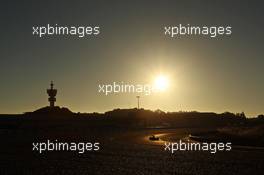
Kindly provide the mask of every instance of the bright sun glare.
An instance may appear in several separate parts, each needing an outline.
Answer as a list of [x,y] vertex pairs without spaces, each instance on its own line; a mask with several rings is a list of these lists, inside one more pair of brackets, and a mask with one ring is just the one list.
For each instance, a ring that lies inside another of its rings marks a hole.
[[164,91],[168,88],[169,84],[169,80],[167,76],[163,75],[160,75],[156,77],[155,80],[154,84],[155,88],[159,91]]

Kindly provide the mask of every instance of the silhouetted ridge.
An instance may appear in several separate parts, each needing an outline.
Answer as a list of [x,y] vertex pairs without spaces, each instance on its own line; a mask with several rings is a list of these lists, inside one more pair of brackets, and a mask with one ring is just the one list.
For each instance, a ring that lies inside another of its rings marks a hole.
[[46,106],[48,107],[44,107],[37,110],[32,113],[35,114],[61,114],[63,115],[68,114],[72,114],[74,113],[67,108],[63,107],[62,108],[58,106],[52,107]]
[[60,118],[62,119],[69,116],[73,116],[75,114],[67,108],[63,107],[59,107],[59,106],[52,107],[48,106],[49,107],[44,107],[37,110],[33,112],[29,112],[25,113],[25,116],[36,118],[46,119],[55,118]]
[[[133,109],[116,109],[103,113],[75,113],[64,107],[54,106],[56,107],[44,107],[37,110],[33,112],[28,112],[23,115],[20,115],[19,118],[11,118],[7,116],[1,116],[0,121],[23,120],[29,120],[33,119],[47,121],[51,121],[54,123],[55,119],[59,119],[60,125],[63,120],[66,121],[71,120],[71,125],[82,125],[86,127],[100,126],[101,127],[119,127],[152,128],[180,128],[189,127],[193,128],[202,127],[209,127],[211,128],[229,126],[241,126],[260,125],[264,124],[264,118],[260,114],[258,118],[247,118],[243,112],[235,114],[233,113],[227,112],[219,114],[212,112],[195,112],[197,111],[185,112],[182,111],[178,112],[166,112],[159,110],[154,111],[143,109],[131,108]],[[41,125],[45,125],[44,121]]]

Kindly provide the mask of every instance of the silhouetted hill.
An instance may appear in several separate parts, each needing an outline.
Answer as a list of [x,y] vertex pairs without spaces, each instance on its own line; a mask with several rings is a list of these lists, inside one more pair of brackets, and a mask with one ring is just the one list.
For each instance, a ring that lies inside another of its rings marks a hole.
[[23,124],[23,120],[28,121],[31,123],[35,120],[40,120],[39,124],[45,126],[46,123],[54,125],[57,123],[61,125],[70,121],[72,125],[87,127],[94,127],[98,126],[103,127],[122,127],[145,128],[175,128],[198,127],[214,128],[218,127],[231,126],[244,126],[264,124],[264,118],[260,117],[251,119],[246,118],[245,114],[235,114],[227,112],[220,114],[215,113],[211,112],[164,112],[160,110],[153,111],[149,110],[133,108],[134,109],[115,109],[111,111],[106,112],[102,114],[98,113],[75,113],[71,112],[68,108],[61,107],[55,106],[57,107],[47,107],[41,108],[33,112],[29,112],[24,114],[11,117],[8,115],[3,115],[0,119],[2,123],[10,124],[20,120]]
[[190,112],[164,112],[160,110],[153,111],[149,110],[133,108],[134,109],[115,109],[111,111],[106,112],[102,114],[93,113],[95,114],[77,114],[81,118],[89,118],[92,120],[100,121],[109,125],[114,126],[121,126],[144,127],[160,127],[164,128],[177,127],[212,127],[233,126],[237,126],[253,124],[264,124],[264,119],[258,118],[248,119],[243,113],[239,114],[235,114],[228,112],[223,113],[219,114],[211,112],[198,112],[194,111]]
[[62,108],[58,106],[54,107],[52,107],[46,106],[48,107],[44,107],[37,110],[32,113],[37,114],[61,114],[63,115],[68,114],[72,114],[74,113],[67,108],[63,107]]
[[36,110],[32,112],[28,112],[24,114],[24,115],[28,117],[41,118],[64,118],[65,116],[69,117],[67,116],[72,116],[75,114],[67,108],[63,107],[55,106],[56,107],[52,107],[46,106],[48,107],[44,107]]
[[117,109],[110,111],[106,112],[103,116],[115,125],[118,123],[120,125],[138,126],[143,127],[183,127],[214,127],[232,125],[241,125],[246,123],[247,119],[243,116],[237,115],[230,113],[217,114],[212,112],[209,113],[205,112],[170,112],[166,113],[162,111],[158,110],[154,111],[134,108],[135,109]]

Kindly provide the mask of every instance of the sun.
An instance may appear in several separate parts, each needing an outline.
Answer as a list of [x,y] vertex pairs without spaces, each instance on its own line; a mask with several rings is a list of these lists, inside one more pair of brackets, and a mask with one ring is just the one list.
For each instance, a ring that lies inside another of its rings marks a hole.
[[167,90],[167,89],[169,85],[169,80],[167,76],[163,75],[158,75],[155,79],[154,84],[154,88],[158,91],[163,91]]

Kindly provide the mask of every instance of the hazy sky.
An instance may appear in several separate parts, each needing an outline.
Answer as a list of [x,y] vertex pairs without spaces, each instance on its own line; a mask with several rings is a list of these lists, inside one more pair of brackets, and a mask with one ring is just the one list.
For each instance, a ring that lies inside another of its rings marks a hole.
[[[177,1],[173,0],[125,1],[77,1],[67,2],[63,0],[59,1],[26,2],[18,1],[1,2],[0,9],[1,28],[0,77],[1,86],[0,97],[0,113],[20,113],[33,110],[48,105],[46,90],[49,86],[50,80],[55,81],[55,86],[58,90],[57,105],[69,107],[72,111],[89,112],[102,112],[116,108],[127,108],[136,107],[136,94],[118,94],[106,96],[98,93],[98,84],[104,84],[113,82],[148,83],[152,81],[152,77],[160,73],[168,75],[170,79],[170,87],[165,93],[141,97],[141,107],[149,109],[160,109],[166,111],[187,111],[240,112],[244,111],[248,116],[254,116],[264,112],[264,86],[263,29],[264,3],[260,1],[209,1],[189,0]],[[32,35],[32,26],[43,25],[47,24],[91,26],[100,26],[100,35],[93,37],[77,38],[79,37],[55,36],[40,38]],[[232,26],[232,35],[215,38],[211,38],[202,36],[171,38],[164,35],[164,26],[175,26],[181,23],[202,26]]]

